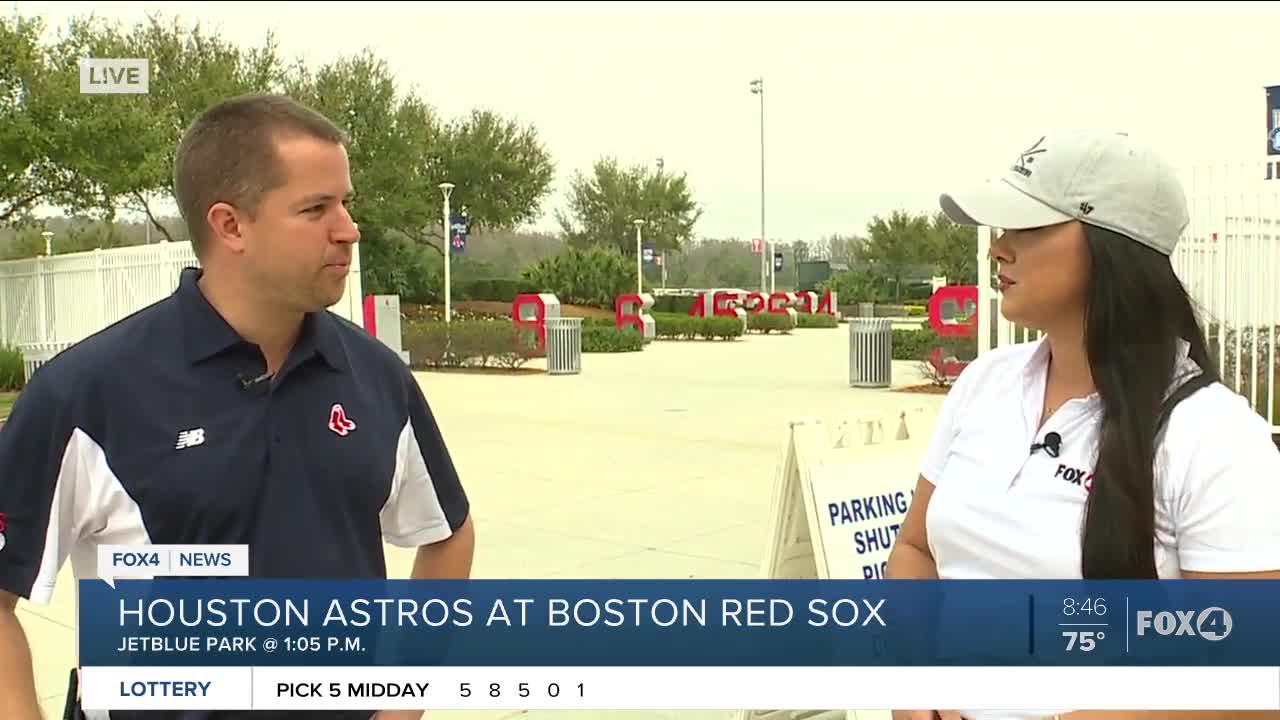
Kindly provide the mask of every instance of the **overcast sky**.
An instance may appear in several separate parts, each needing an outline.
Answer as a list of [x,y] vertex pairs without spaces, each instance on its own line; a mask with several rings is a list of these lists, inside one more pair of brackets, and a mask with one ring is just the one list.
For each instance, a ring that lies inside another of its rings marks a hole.
[[751,238],[760,235],[760,114],[749,81],[764,76],[767,227],[769,236],[789,240],[860,231],[872,215],[895,209],[934,210],[937,195],[954,183],[1006,165],[1047,128],[1090,126],[1124,130],[1147,137],[1180,166],[1260,162],[1265,145],[1264,85],[1280,84],[1280,10],[1275,3],[1153,4],[1141,9],[1130,3],[947,3],[698,3],[493,3],[261,2],[251,9],[237,2],[8,2],[24,15],[44,15],[57,28],[71,16],[92,13],[132,23],[152,11],[213,27],[244,45],[257,45],[273,29],[285,54],[324,62],[369,46],[389,63],[403,89],[415,91],[448,117],[481,105],[536,125],[557,164],[556,186],[539,226],[549,228],[570,176],[605,154],[630,162],[665,161],[666,169],[687,172],[705,214],[697,229],[702,236]]

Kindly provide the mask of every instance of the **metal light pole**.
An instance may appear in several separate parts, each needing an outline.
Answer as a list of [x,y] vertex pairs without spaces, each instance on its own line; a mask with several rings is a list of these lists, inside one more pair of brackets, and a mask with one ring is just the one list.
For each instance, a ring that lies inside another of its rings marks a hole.
[[444,263],[445,319],[446,323],[451,323],[451,247],[452,241],[451,237],[450,196],[455,184],[444,182],[439,185],[443,195],[443,199]]
[[761,257],[761,291],[764,291],[766,284],[766,274],[768,274],[770,293],[774,288],[774,282],[771,263],[772,255],[772,245],[767,239],[765,219],[765,157],[764,134],[764,103],[763,78],[757,78],[750,83],[752,94],[759,96],[760,116],[760,219]]
[[643,261],[642,254],[642,242],[641,227],[645,222],[643,219],[637,218],[632,221],[635,226],[637,279],[637,294],[643,294],[643,282],[642,265]]

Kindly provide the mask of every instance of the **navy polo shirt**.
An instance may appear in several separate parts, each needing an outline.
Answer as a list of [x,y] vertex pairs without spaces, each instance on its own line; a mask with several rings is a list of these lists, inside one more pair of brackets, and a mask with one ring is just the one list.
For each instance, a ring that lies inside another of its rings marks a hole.
[[221,318],[196,285],[200,270],[186,269],[174,294],[87,338],[42,366],[22,393],[0,435],[0,511],[5,523],[0,548],[0,588],[39,603],[49,602],[59,569],[69,557],[78,578],[97,578],[97,544],[248,544],[250,576],[277,578],[386,578],[383,542],[410,548],[447,539],[467,517],[469,504],[433,413],[407,366],[392,350],[357,326],[330,312],[309,314],[293,351],[275,377],[263,379],[265,359]]

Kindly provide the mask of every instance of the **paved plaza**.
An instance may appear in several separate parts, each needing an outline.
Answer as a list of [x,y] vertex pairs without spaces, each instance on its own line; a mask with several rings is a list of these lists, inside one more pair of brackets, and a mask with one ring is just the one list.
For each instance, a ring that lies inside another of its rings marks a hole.
[[[471,499],[477,529],[476,578],[757,578],[765,545],[771,489],[788,418],[815,417],[833,423],[852,411],[920,407],[930,417],[942,403],[942,395],[849,388],[848,379],[848,327],[800,330],[788,336],[752,334],[737,341],[656,341],[640,353],[584,355],[579,376],[503,375],[438,372],[417,374],[439,420]],[[74,664],[74,590],[68,565],[50,607],[20,604],[20,616],[33,647],[37,685],[48,718],[60,717],[68,669]],[[430,718],[731,718],[731,712],[435,712]],[[925,382],[913,362],[894,363],[895,387]],[[413,552],[388,547],[391,575],[408,576]]]

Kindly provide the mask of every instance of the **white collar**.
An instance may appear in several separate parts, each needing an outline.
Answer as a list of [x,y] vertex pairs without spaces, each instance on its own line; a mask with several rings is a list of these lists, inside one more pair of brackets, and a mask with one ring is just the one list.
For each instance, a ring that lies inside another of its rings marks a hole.
[[[1046,336],[1036,341],[1036,345],[1022,371],[1022,380],[1024,389],[1036,392],[1038,397],[1042,397],[1047,379],[1047,372],[1051,349]],[[1187,380],[1202,372],[1202,368],[1190,357],[1190,343],[1182,338],[1177,338],[1176,358],[1173,381],[1166,392],[1166,399]],[[1088,405],[1091,410],[1100,406],[1100,397],[1096,391],[1085,397],[1074,399]]]

